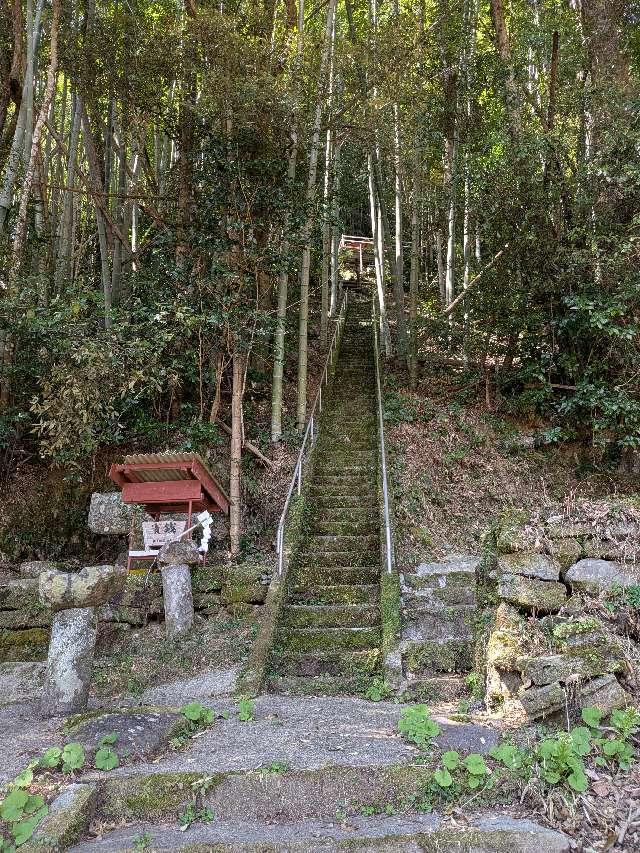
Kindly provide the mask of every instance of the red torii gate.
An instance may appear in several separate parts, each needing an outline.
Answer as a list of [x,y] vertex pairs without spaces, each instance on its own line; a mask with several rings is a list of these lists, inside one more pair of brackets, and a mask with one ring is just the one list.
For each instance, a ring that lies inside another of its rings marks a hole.
[[363,271],[363,249],[370,250],[372,254],[374,250],[373,238],[368,237],[342,234],[339,249],[342,251],[350,251],[358,253],[358,268],[359,278],[361,278]]

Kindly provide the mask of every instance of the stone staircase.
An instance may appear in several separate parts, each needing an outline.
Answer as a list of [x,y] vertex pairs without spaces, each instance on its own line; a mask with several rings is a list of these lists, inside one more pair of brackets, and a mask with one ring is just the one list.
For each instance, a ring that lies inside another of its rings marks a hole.
[[290,569],[288,591],[272,656],[269,688],[277,692],[322,695],[360,692],[380,665],[381,626],[380,613],[380,547],[377,490],[377,451],[375,373],[369,300],[354,298],[349,304],[331,397],[323,410],[309,495],[305,539]]
[[476,571],[479,561],[475,556],[452,556],[440,562],[419,564],[415,572],[402,574],[403,625],[401,646],[403,670],[407,680],[407,693],[425,701],[457,699],[468,691],[463,676],[474,668],[474,623],[476,616]]

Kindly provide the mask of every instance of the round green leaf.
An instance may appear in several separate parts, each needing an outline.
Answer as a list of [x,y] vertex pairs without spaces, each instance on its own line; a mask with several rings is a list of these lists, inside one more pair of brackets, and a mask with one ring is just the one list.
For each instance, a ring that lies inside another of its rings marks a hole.
[[440,787],[445,788],[449,787],[453,784],[453,780],[449,771],[446,767],[444,768],[439,768],[435,771],[434,776],[434,780]]
[[484,758],[480,754],[472,753],[465,758],[463,763],[468,772],[473,775],[481,776],[487,774],[487,767]]
[[448,770],[455,770],[459,765],[460,761],[459,752],[452,750],[443,753],[442,758],[442,762]]
[[114,750],[107,746],[99,748],[96,753],[94,763],[96,769],[108,771],[113,769],[119,765],[119,759],[117,754]]
[[10,822],[20,820],[23,814],[24,808],[28,801],[29,795],[24,790],[18,789],[14,789],[7,794],[0,807],[0,816],[4,820]]

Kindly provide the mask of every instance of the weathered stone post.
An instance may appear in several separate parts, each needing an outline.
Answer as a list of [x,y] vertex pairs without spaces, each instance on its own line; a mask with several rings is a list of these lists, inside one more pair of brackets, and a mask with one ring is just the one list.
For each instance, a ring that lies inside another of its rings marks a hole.
[[44,716],[61,716],[80,712],[86,709],[97,633],[97,607],[105,603],[123,588],[127,574],[126,567],[105,565],[84,568],[76,573],[58,571],[54,569],[42,572],[39,579],[39,595],[42,603],[51,607],[54,612],[41,709]]
[[200,556],[195,544],[186,541],[170,542],[160,550],[158,557],[162,576],[166,632],[169,637],[175,637],[191,629],[194,619],[194,609],[190,566],[200,563]]

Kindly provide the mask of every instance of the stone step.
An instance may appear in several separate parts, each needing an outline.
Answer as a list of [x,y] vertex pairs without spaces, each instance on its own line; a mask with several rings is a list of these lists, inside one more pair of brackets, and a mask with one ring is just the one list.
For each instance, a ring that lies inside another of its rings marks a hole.
[[296,586],[292,589],[290,598],[292,602],[305,602],[311,604],[378,604],[380,592],[379,584],[333,584],[324,586],[319,585],[303,586]]
[[345,567],[333,565],[299,566],[294,573],[296,585],[301,586],[313,585],[318,586],[326,586],[352,584],[357,585],[367,585],[379,583],[380,573],[379,566],[366,565]]
[[[508,850],[512,853],[569,853],[572,844],[567,836],[527,820],[519,820],[502,814],[477,817],[471,822],[456,825],[455,831],[436,814],[407,814],[388,816],[381,814],[366,818],[356,813],[346,821],[340,821],[333,815],[323,819],[296,819],[285,821],[238,819],[234,821],[216,820],[209,824],[195,824],[186,832],[181,832],[175,822],[160,824],[144,822],[104,831],[97,838],[84,841],[70,849],[71,853],[117,853],[139,849],[140,838],[148,837],[152,839],[151,849],[160,853],[175,851],[226,851],[234,853],[298,853],[315,851],[325,853],[360,850],[364,853],[414,853],[418,851],[437,851],[441,853],[459,853],[463,850],[491,853]],[[385,802],[385,796],[392,798],[392,791],[382,793],[376,789],[376,800],[357,793],[354,802],[356,808],[370,808],[372,802]],[[423,785],[426,780],[418,773]]]
[[403,637],[409,641],[440,640],[452,637],[471,640],[473,635],[473,625],[477,610],[473,607],[462,605],[458,605],[435,611],[430,609],[419,610],[414,607],[408,608],[404,619]]
[[278,647],[284,650],[301,653],[319,651],[330,651],[338,649],[351,650],[362,650],[369,649],[379,646],[381,642],[381,628],[370,627],[364,628],[290,628],[283,626],[278,636],[277,643]]
[[328,521],[318,520],[311,521],[309,528],[310,533],[314,535],[318,534],[347,535],[364,535],[375,534],[379,527],[379,522],[370,519],[361,521],[349,520],[342,521],[334,519]]
[[[346,555],[340,552],[316,553],[302,552],[297,559],[295,569],[296,576],[305,580],[317,584],[329,585],[333,583],[366,583],[377,582],[380,570],[379,566],[380,554],[378,549],[367,551],[357,555],[353,553]],[[349,565],[343,565],[348,557]],[[367,580],[358,580],[365,577]]]
[[341,517],[344,512],[344,517],[351,517],[351,513],[355,511],[360,511],[364,514],[377,517],[379,511],[377,498],[372,494],[368,496],[343,494],[342,495],[330,494],[324,495],[317,495],[313,497],[312,509],[320,516],[329,515],[337,518]]
[[403,669],[405,673],[417,676],[429,676],[439,673],[452,673],[469,672],[473,668],[474,654],[474,642],[470,639],[461,639],[454,636],[435,640],[415,641],[403,641],[402,656]]
[[370,676],[335,676],[321,675],[319,676],[272,676],[269,680],[267,685],[269,690],[277,694],[305,696],[324,696],[359,695],[363,693],[370,679]]
[[332,552],[339,552],[345,555],[353,553],[362,553],[369,550],[379,548],[379,538],[376,534],[358,535],[348,535],[344,534],[338,535],[320,534],[307,537],[306,548],[307,552],[322,554]]
[[336,628],[340,627],[359,628],[379,626],[381,616],[379,607],[372,605],[327,605],[289,604],[284,609],[282,619],[283,628],[320,628],[325,627]]
[[377,478],[370,474],[354,476],[346,473],[343,477],[338,474],[326,474],[314,478],[311,487],[311,494],[324,494],[327,492],[344,495],[360,495],[367,492],[376,489]]
[[378,491],[372,487],[359,493],[344,492],[344,489],[330,489],[320,492],[309,491],[309,496],[312,501],[323,501],[323,506],[331,506],[342,509],[358,506],[378,506]]
[[351,507],[337,506],[332,502],[330,498],[319,498],[314,504],[314,517],[319,520],[328,521],[332,520],[341,521],[362,521],[372,519],[378,519],[379,514],[377,502],[372,500],[364,504],[360,501]]
[[284,652],[276,655],[274,667],[278,675],[289,675],[305,677],[312,677],[324,675],[335,676],[350,676],[375,673],[379,666],[381,654],[378,647],[359,650],[324,651],[319,650],[311,652],[290,653]]
[[424,703],[447,702],[454,702],[460,699],[469,697],[469,689],[462,675],[451,674],[427,677],[419,677],[411,679],[403,688],[402,697],[404,701],[412,701]]

